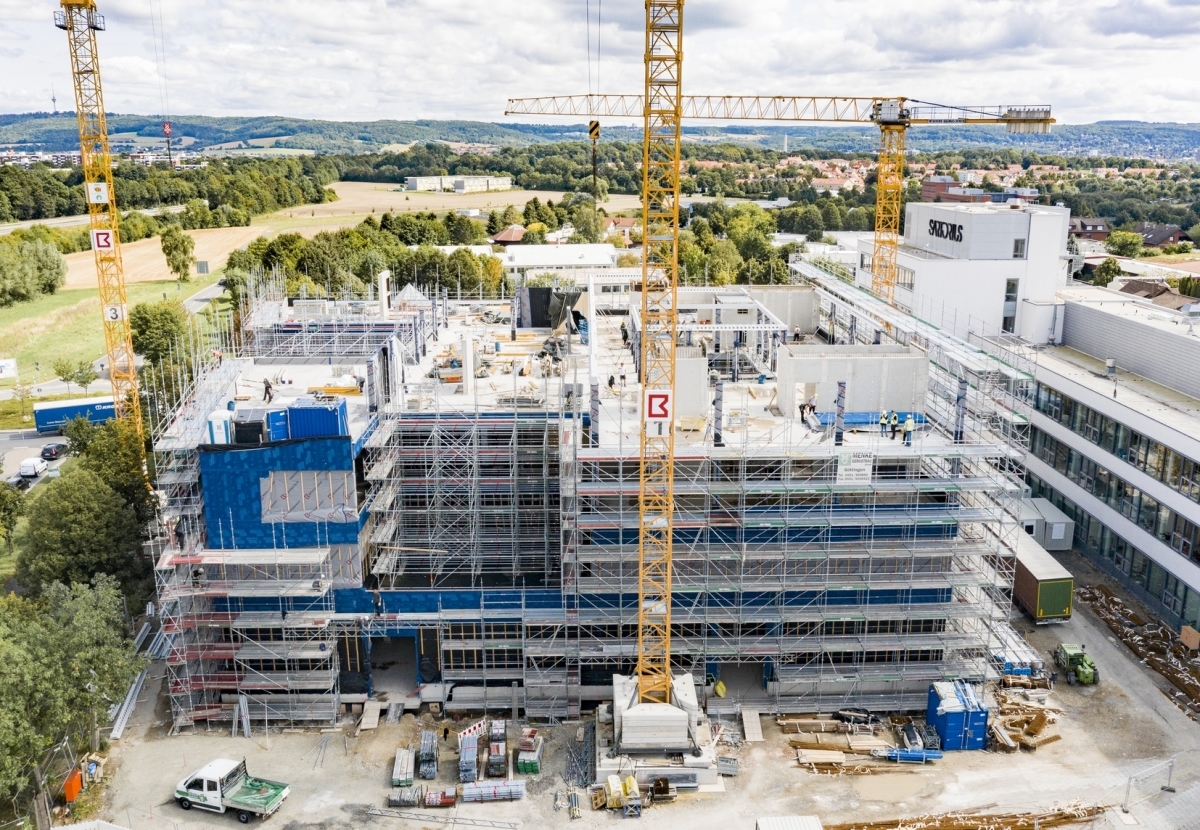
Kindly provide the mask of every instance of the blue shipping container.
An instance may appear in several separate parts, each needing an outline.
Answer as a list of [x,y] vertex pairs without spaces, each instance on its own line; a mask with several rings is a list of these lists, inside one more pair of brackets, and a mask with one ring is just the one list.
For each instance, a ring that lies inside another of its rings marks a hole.
[[289,437],[289,421],[287,409],[280,409],[278,410],[269,410],[266,417],[267,435],[266,440],[271,442],[287,440]]
[[288,407],[289,433],[291,438],[299,438],[341,436],[349,436],[347,407],[345,398],[341,398],[336,402],[315,402],[311,404],[298,402]]
[[929,693],[926,720],[937,732],[941,739],[942,751],[981,749],[985,748],[988,719],[988,709],[984,706],[971,686],[961,681],[935,683],[930,686]]
[[81,416],[94,423],[102,423],[115,418],[114,398],[110,397],[75,399],[34,404],[33,409],[36,430],[40,433],[48,433],[61,431],[68,421]]

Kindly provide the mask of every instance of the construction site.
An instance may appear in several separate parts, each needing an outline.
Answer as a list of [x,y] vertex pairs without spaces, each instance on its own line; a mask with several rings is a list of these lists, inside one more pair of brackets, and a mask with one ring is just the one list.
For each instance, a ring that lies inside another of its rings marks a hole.
[[[632,112],[643,118],[641,268],[634,275],[579,269],[562,284],[509,268],[499,301],[452,299],[442,286],[370,271],[365,292],[312,297],[277,270],[252,272],[227,313],[206,315],[162,368],[137,371],[126,300],[94,33],[105,29],[91,0],[65,0],[55,23],[68,32],[116,415],[144,428],[159,509],[146,550],[154,564],[156,596],[136,643],[150,659],[123,702],[115,702],[108,739],[121,744],[104,809],[131,829],[209,824],[191,809],[234,813],[241,823],[280,812],[291,825],[359,828],[365,822],[516,828],[612,818],[669,826],[884,830],[1146,825],[1185,828],[1198,814],[1200,764],[1195,755],[1199,634],[1184,625],[1179,637],[1114,594],[1102,574],[1068,558],[1091,518],[1051,486],[1061,465],[1036,418],[1062,418],[1038,371],[1039,348],[1062,342],[1082,313],[1059,307],[1073,263],[1056,241],[1066,210],[1025,210],[1020,202],[970,215],[980,232],[977,260],[1007,261],[990,271],[987,324],[935,325],[909,312],[918,305],[915,269],[900,266],[906,132],[910,125],[997,124],[1014,133],[1047,133],[1049,106],[944,107],[907,98],[684,97],[682,0],[647,0],[644,95],[512,100],[508,112],[594,117]],[[845,261],[797,253],[774,285],[680,284],[681,123],[684,118],[850,123],[879,127],[874,232]],[[966,213],[929,221],[923,303],[954,268]],[[1032,253],[1053,265],[1018,312],[1028,239],[1004,235],[1038,231]],[[1160,563],[1158,575],[1178,617],[1195,607]],[[104,778],[104,759],[72,763],[79,788]],[[1042,456],[1034,478],[1026,467],[1032,432]]]

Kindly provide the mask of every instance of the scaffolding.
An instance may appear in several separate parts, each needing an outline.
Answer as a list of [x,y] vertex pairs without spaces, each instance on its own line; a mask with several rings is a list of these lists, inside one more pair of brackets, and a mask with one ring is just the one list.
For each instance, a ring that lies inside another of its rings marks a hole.
[[[575,718],[586,701],[607,697],[613,673],[630,673],[636,657],[638,445],[637,389],[599,388],[598,340],[619,357],[616,320],[593,315],[586,354],[569,354],[553,367],[537,353],[545,333],[496,332],[462,309],[407,289],[391,303],[389,343],[414,342],[394,350],[402,359],[365,450],[366,499],[359,547],[375,606],[334,607],[332,583],[345,552],[291,547],[278,551],[206,550],[200,537],[164,545],[157,570],[166,631],[173,639],[170,686],[176,725],[234,718],[244,697],[255,720],[317,721],[334,718],[339,694],[337,671],[361,637],[417,635],[422,656],[434,659],[448,693],[447,710],[524,708],[530,719]],[[673,632],[674,668],[705,678],[726,665],[755,665],[762,683],[725,706],[752,704],[761,711],[825,711],[852,704],[890,711],[923,707],[931,680],[987,678],[994,626],[1008,618],[1017,525],[1007,507],[1024,493],[1021,458],[1027,420],[1022,397],[1032,380],[1031,355],[996,335],[962,341],[898,311],[809,263],[793,265],[818,298],[819,335],[829,343],[904,345],[929,357],[922,428],[914,445],[859,431],[838,446],[831,427],[783,416],[753,382],[722,384],[719,399],[677,433]],[[302,354],[324,362],[382,346],[360,323],[370,316],[331,301],[285,300],[279,281],[263,280],[241,311],[242,352],[274,363]],[[681,331],[720,351],[737,346],[773,366],[788,326],[741,288],[694,294],[695,318]],[[196,451],[184,423],[155,446],[161,457]],[[181,486],[171,505],[203,515],[202,492],[192,497],[180,463]],[[434,376],[454,356],[473,370]],[[197,412],[209,404],[203,378],[194,386]],[[451,345],[431,356],[435,336]],[[636,346],[637,321],[627,326]]]
[[[168,689],[175,729],[222,721],[330,723],[337,719],[341,669],[360,670],[359,626],[353,615],[336,616],[333,589],[362,587],[362,558],[359,545],[329,543],[328,520],[358,520],[344,513],[353,473],[345,470],[332,471],[330,497],[344,503],[337,518],[301,499],[297,509],[261,516],[276,541],[270,549],[239,549],[233,519],[207,515],[200,465],[201,446],[210,442],[208,418],[228,400],[238,400],[238,380],[254,364],[367,364],[372,406],[387,405],[394,382],[388,375],[397,364],[414,363],[436,333],[435,303],[421,295],[395,298],[386,315],[376,301],[289,299],[281,274],[251,276],[233,315],[207,315],[159,368],[152,370],[143,386],[151,429],[154,480],[163,505],[153,540],[146,546],[154,561],[159,614],[168,643]],[[325,537],[325,545],[288,547],[288,523],[316,524],[315,538]],[[282,471],[283,500],[304,489],[296,471]],[[379,360],[376,355],[390,347],[397,359]],[[263,495],[256,491],[245,496],[256,505]],[[210,519],[220,529],[209,539]]]
[[167,658],[167,684],[175,730],[204,722],[237,720],[242,712],[253,721],[330,722],[337,716],[339,663],[337,635],[332,625],[333,608],[331,548],[326,547],[261,550],[211,550],[199,546],[183,547],[173,544],[160,555],[155,570],[163,633],[171,640]]

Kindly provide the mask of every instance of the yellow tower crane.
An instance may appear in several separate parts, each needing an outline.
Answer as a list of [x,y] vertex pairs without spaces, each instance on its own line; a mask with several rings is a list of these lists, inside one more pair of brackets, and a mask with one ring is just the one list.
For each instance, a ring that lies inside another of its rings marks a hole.
[[640,366],[643,392],[643,414],[640,443],[638,647],[637,672],[640,703],[669,703],[671,699],[670,639],[672,588],[672,553],[674,518],[674,395],[676,371],[681,119],[682,115],[681,75],[684,0],[646,0],[645,83],[642,112],[644,125],[642,165],[643,237]]
[[128,312],[119,233],[119,216],[116,203],[95,32],[105,29],[104,17],[98,13],[94,0],[61,0],[61,10],[55,13],[55,24],[68,33],[80,142],[81,160],[91,227],[91,242],[96,266],[110,376],[117,417],[133,421],[140,435],[142,431],[140,399]]
[[[897,280],[897,252],[899,248],[906,134],[910,125],[938,124],[1004,125],[1009,133],[1048,134],[1054,121],[1049,105],[955,107],[929,103],[902,97],[689,96],[682,98],[683,118],[697,119],[872,123],[878,126],[881,135],[877,173],[874,253],[871,268],[873,292],[892,304]],[[635,95],[606,95],[602,94],[509,99],[505,114],[610,117],[633,117],[642,107],[642,99]]]

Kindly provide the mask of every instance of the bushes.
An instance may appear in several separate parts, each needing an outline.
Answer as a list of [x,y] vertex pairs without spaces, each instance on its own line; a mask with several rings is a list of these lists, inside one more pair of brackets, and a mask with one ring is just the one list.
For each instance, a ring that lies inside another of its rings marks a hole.
[[0,306],[8,306],[18,302],[28,301],[44,294],[53,294],[65,281],[67,266],[61,254],[49,243],[34,239],[18,240],[0,243]]

